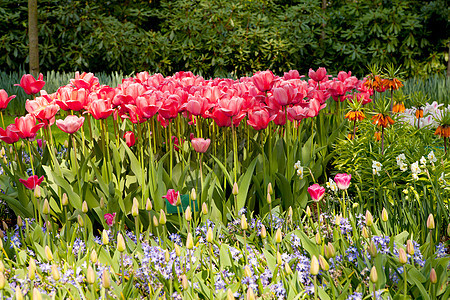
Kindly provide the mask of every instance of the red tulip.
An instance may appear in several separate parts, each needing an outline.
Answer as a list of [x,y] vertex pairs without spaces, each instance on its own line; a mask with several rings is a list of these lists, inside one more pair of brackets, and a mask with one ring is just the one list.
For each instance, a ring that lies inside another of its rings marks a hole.
[[328,91],[336,102],[339,101],[343,102],[345,99],[346,89],[344,85],[341,81],[334,81],[330,83],[330,85]]
[[344,71],[341,71],[339,72],[337,77],[339,81],[343,82],[348,78],[351,76],[351,71],[348,72],[348,73]]
[[93,73],[88,73],[84,72],[80,75],[78,71],[75,74],[75,79],[71,79],[70,82],[78,89],[84,88],[85,89],[91,90],[92,87],[97,86],[99,85],[99,81],[97,77],[95,77]]
[[269,112],[265,109],[258,109],[260,110],[249,111],[248,113],[248,117],[247,124],[253,127],[255,130],[259,130],[267,128],[269,122],[276,118],[276,115],[274,115],[270,116]]
[[308,76],[312,79],[317,82],[319,82],[323,80],[327,77],[326,73],[327,73],[326,69],[322,67],[321,67],[316,71],[312,71],[314,70],[310,68],[309,73],[308,71]]
[[301,79],[299,78],[304,77],[304,75],[300,76],[299,72],[296,70],[290,70],[289,72],[285,72],[283,78],[284,80],[295,79]]
[[27,112],[35,116],[38,120],[43,122],[47,124],[51,123],[51,119],[53,119],[60,108],[50,97],[49,95],[45,94],[43,96],[37,97],[33,100],[27,100],[25,104],[25,109],[26,107]]
[[104,215],[104,218],[108,226],[112,226],[114,224],[116,213],[111,214],[109,213],[108,213]]
[[229,98],[223,98],[219,100],[218,101],[217,106],[217,110],[219,110],[225,115],[229,117],[231,117],[235,116],[239,114],[243,103],[243,98],[234,96],[235,97]]
[[317,98],[312,98],[309,102],[309,106],[308,117],[314,117],[318,115],[320,111],[321,110],[326,107],[326,104],[321,104],[320,100]]
[[345,174],[336,174],[334,180],[336,183],[339,189],[344,190],[348,189],[349,185],[350,185],[351,175],[349,174],[343,173]]
[[156,95],[154,94],[145,94],[141,96],[136,98],[136,105],[139,111],[141,112],[142,116],[148,119],[153,117],[159,110],[162,104],[162,102],[158,100]]
[[19,118],[17,116],[15,119],[15,123],[11,125],[10,130],[18,134],[20,138],[24,139],[28,139],[30,140],[34,139],[37,133],[37,131],[45,125],[44,123],[40,123],[36,124],[36,119],[33,115],[29,114]]
[[309,107],[302,107],[298,105],[295,106],[287,108],[288,118],[291,120],[301,120],[307,117],[308,117],[309,109]]
[[201,153],[205,153],[209,147],[211,142],[211,140],[209,139],[197,138],[193,138],[192,140],[191,138],[192,145],[195,151]]
[[7,93],[4,89],[0,89],[0,110],[6,109],[9,102],[17,96],[15,95],[11,95],[13,96],[8,97]]
[[98,99],[93,101],[89,104],[87,112],[91,114],[95,119],[105,119],[109,117],[113,112],[114,111],[111,107],[110,103],[109,102],[102,99]]
[[293,104],[294,101],[297,95],[297,91],[291,84],[287,83],[273,89],[273,98],[279,105],[284,106],[288,105]]
[[41,184],[44,178],[44,176],[41,176],[39,179],[37,175],[32,175],[34,176],[31,176],[26,180],[20,178],[19,181],[24,184],[26,188],[31,190],[35,188],[36,186]]
[[134,132],[130,131],[127,131],[126,133],[125,131],[124,138],[128,147],[130,147],[134,145],[135,145],[136,140],[135,137]]
[[23,75],[21,79],[20,84],[15,84],[15,86],[20,86],[24,89],[25,93],[30,95],[32,94],[36,94],[42,89],[45,84],[43,80],[43,75],[44,74],[40,73],[37,81],[31,74],[27,74]]
[[178,205],[177,200],[179,196],[179,191],[175,192],[175,190],[174,189],[170,189],[166,192],[168,193],[164,196],[161,197],[164,198],[168,200],[171,205]]
[[83,125],[84,121],[84,117],[78,117],[74,115],[69,115],[63,120],[60,119],[56,120],[56,124],[58,128],[67,133],[72,134],[79,130]]
[[180,102],[181,98],[177,95],[173,94],[168,97],[168,98],[164,100],[158,112],[164,119],[171,119],[176,118],[179,112]]
[[325,192],[325,188],[321,186],[318,184],[314,184],[311,186],[307,188],[308,192],[313,200],[313,201],[318,202],[324,197]]
[[209,117],[213,119],[216,123],[218,127],[230,127],[231,125],[231,118],[226,115],[225,114],[222,110],[216,109],[214,109],[212,113],[208,114]]
[[207,99],[200,96],[193,96],[189,95],[188,101],[185,105],[187,111],[196,116],[200,115],[204,116],[205,112],[214,106],[213,105],[210,101],[209,103]]
[[60,108],[66,111],[71,110],[75,111],[79,111],[87,107],[89,103],[89,90],[83,88],[77,89],[72,88],[74,87],[69,86],[65,86],[58,89],[57,94],[57,99],[55,100],[56,104],[60,106]]
[[13,144],[19,140],[19,138],[18,134],[12,131],[11,130],[11,126],[13,126],[13,124],[11,124],[6,127],[6,130],[0,128],[0,140],[1,140],[8,144]]
[[253,75],[252,80],[254,84],[261,92],[265,92],[271,90],[275,81],[275,77],[271,71],[267,70],[265,71],[258,72]]

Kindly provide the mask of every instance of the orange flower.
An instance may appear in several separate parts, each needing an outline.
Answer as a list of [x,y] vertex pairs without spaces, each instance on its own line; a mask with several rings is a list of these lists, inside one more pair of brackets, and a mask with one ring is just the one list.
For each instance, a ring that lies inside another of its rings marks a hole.
[[381,126],[385,128],[395,123],[396,122],[387,115],[383,115],[382,113],[379,113],[372,117],[373,122],[372,123],[376,125]]
[[403,86],[403,85],[399,79],[395,78],[391,79],[383,79],[382,81],[382,85],[387,89],[396,90]]
[[396,113],[401,113],[405,112],[405,107],[403,102],[399,102],[398,104],[396,101],[393,107],[393,112]]
[[353,140],[354,138],[354,137],[353,133],[348,133],[348,136],[347,136],[349,140]]
[[380,76],[379,75],[375,75],[375,76],[366,80],[363,84],[363,86],[369,89],[372,89],[379,90],[383,88],[383,82]]
[[360,121],[364,119],[365,117],[364,113],[360,111],[350,111],[344,116],[350,121],[356,121],[354,120]]
[[415,115],[417,119],[422,118],[423,118],[423,110],[424,109],[420,108],[416,110]]
[[381,132],[378,132],[378,131],[374,133],[374,137],[375,141],[380,141],[381,139]]
[[440,136],[440,137],[444,137],[446,138],[450,137],[450,126],[445,125],[441,126],[443,125],[440,126],[439,125],[434,134]]

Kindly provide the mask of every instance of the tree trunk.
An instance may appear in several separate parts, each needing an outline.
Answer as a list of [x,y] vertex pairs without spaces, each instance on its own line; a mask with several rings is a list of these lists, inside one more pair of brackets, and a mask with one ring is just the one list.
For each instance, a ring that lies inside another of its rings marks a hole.
[[[321,34],[320,41],[319,41],[321,49],[323,47],[323,43],[325,39],[325,24],[326,26],[325,22],[323,23],[322,24],[322,30]],[[324,13],[324,17],[325,16],[325,12],[327,4],[327,0],[322,0],[322,9]]]
[[37,4],[37,0],[28,0],[28,24],[29,46],[29,72],[37,79],[39,72],[39,59],[38,38],[38,25],[37,23],[38,19]]

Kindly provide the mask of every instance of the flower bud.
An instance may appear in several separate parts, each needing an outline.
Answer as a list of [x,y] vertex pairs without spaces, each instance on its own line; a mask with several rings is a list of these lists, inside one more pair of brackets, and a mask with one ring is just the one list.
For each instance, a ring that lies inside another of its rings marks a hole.
[[330,258],[333,257],[333,259],[336,255],[336,252],[334,247],[333,244],[332,245],[329,241],[328,243],[328,252],[330,256]]
[[369,239],[369,234],[365,226],[363,226],[362,231],[362,236],[367,239],[368,237]]
[[93,264],[95,264],[97,262],[98,258],[98,257],[97,253],[95,249],[92,249],[92,251],[90,255],[90,259]]
[[399,248],[399,263],[402,264],[402,265],[407,263],[407,255],[404,249],[403,248]]
[[174,248],[176,256],[179,257],[181,254],[181,250],[179,246],[177,245],[179,244],[174,244]]
[[118,233],[117,238],[117,250],[120,252],[124,252],[126,248],[125,242],[123,237],[121,233]]
[[153,219],[153,223],[154,227],[158,227],[159,225],[159,223],[158,219],[154,214]]
[[66,193],[63,193],[61,200],[61,204],[64,206],[67,206],[69,204],[68,199],[68,197]]
[[189,283],[187,278],[185,274],[182,274],[181,277],[181,283],[183,290],[187,290],[189,286]]
[[267,187],[267,191],[271,196],[273,193],[273,189],[272,184],[273,183],[269,182]]
[[369,245],[368,251],[371,257],[373,258],[377,257],[377,249],[375,244],[372,239]]
[[146,203],[146,209],[147,211],[151,211],[153,207],[152,208],[152,203],[150,199],[151,198],[147,198]]
[[31,257],[30,256],[28,271],[28,276],[30,280],[34,280],[35,278],[36,269],[36,265],[35,260]]
[[16,300],[23,300],[23,295],[22,291],[19,286],[17,286],[15,292],[15,294]]
[[247,277],[251,277],[253,275],[251,270],[247,264],[244,268],[244,276]]
[[321,237],[319,232],[317,232],[315,236],[315,240],[317,245],[321,245],[322,241]]
[[102,277],[102,284],[103,288],[108,289],[109,289],[111,285],[110,282],[110,278],[108,270],[106,268],[103,270]]
[[46,224],[47,229],[50,231],[54,230],[52,228],[52,223],[49,221],[47,221]]
[[432,284],[436,284],[437,282],[437,276],[436,272],[434,268],[431,268],[430,275],[430,281]]
[[87,213],[88,211],[88,205],[86,201],[83,201],[82,206],[82,211],[83,213]]
[[342,218],[339,214],[337,217],[336,215],[335,224],[338,226],[340,226],[341,220]]
[[387,222],[388,220],[388,213],[386,209],[384,208],[383,207],[382,214],[382,220],[383,222]]
[[248,225],[246,216],[244,215],[242,215],[241,218],[241,228],[242,230],[246,230],[248,229]]
[[277,243],[281,243],[282,241],[282,235],[281,228],[278,228],[275,235],[275,239]]
[[281,265],[283,261],[282,262],[282,257],[280,252],[278,250],[277,253],[277,264],[280,265]]
[[319,259],[318,259],[321,269],[325,271],[328,271],[330,267],[328,263],[325,258],[321,255],[319,255]]
[[202,205],[202,213],[203,215],[207,215],[208,213],[208,208],[206,203],[204,202]]
[[[192,188],[190,196],[193,201],[195,201],[197,198],[197,196],[195,188]],[[178,193],[178,197],[176,198],[180,197],[180,205],[181,203],[181,198],[179,194]],[[178,203],[178,198],[177,201]]]
[[23,221],[20,215],[18,216],[17,217],[17,224],[19,228],[23,226]]
[[286,274],[288,275],[292,274],[292,270],[288,263],[286,262],[284,266]]
[[131,211],[133,217],[137,217],[139,214],[139,205],[138,201],[136,197],[134,197],[133,200]]
[[185,211],[185,217],[186,221],[190,222],[192,219],[192,214],[190,206],[188,206]]
[[78,215],[77,218],[78,223],[80,227],[84,227],[84,221],[81,215]]
[[316,256],[314,254],[311,259],[310,272],[310,274],[316,276],[319,272],[319,268],[320,268],[318,260]]
[[209,227],[207,231],[206,238],[206,239],[208,243],[212,243],[213,241],[213,231],[211,227]]
[[367,210],[366,209],[365,220],[366,226],[371,227],[373,224],[373,217],[371,213]]
[[415,252],[414,246],[411,240],[407,240],[406,250],[409,255],[413,256]]
[[427,228],[430,230],[434,229],[435,227],[434,217],[431,213],[428,217],[427,222]]
[[377,271],[375,266],[374,265],[371,269],[369,278],[372,283],[376,283],[378,280],[378,276]]
[[94,284],[95,282],[95,273],[91,265],[89,265],[87,271],[86,276],[86,280],[88,284]]
[[64,143],[64,147],[67,148],[69,147],[69,143],[68,140],[65,140]]
[[45,251],[46,257],[48,261],[52,261],[53,259],[53,255],[51,250],[47,244],[45,247]]
[[352,208],[354,209],[358,208],[359,204],[360,203],[353,203]]
[[3,290],[5,288],[6,284],[6,279],[3,273],[4,272],[0,272],[0,290]]
[[4,233],[1,229],[0,232],[0,250],[4,249],[3,248],[3,244],[2,240],[4,237]]
[[33,291],[32,300],[42,300],[42,297],[40,291],[35,287],[34,286]]
[[272,203],[271,194],[269,193],[267,193],[267,203],[270,204]]
[[170,251],[169,253],[168,249],[166,249],[165,254],[165,261],[167,264],[170,260]]
[[186,243],[186,248],[190,250],[193,249],[194,245],[193,237],[191,233],[189,232],[187,236]]
[[2,274],[5,270],[5,267],[2,260],[0,260],[0,271]]
[[255,300],[255,295],[252,288],[250,286],[247,291],[246,300]]
[[37,185],[34,190],[34,194],[35,198],[40,198],[41,196],[41,189],[39,185]]
[[289,206],[288,211],[288,217],[291,218],[292,218],[293,214],[293,210],[291,206]]
[[311,210],[309,206],[308,205],[305,212],[308,217],[311,217]]
[[6,166],[8,163],[8,162],[6,158],[7,157],[3,157],[3,162]]
[[5,221],[2,221],[2,226],[4,231],[7,231],[8,230],[8,226]]
[[263,225],[262,225],[260,234],[262,239],[265,239],[267,236],[267,231],[265,226]]
[[235,300],[234,294],[233,293],[231,289],[228,289],[227,292],[227,300]]
[[166,216],[166,215],[163,209],[161,209],[160,212],[159,222],[161,225],[165,225],[167,221]]
[[51,270],[52,278],[56,281],[58,281],[60,278],[60,273],[57,266],[54,263],[51,268]]
[[235,196],[238,195],[239,191],[237,182],[234,182],[232,190],[232,194]]
[[450,236],[450,224],[449,222],[447,229],[447,235]]
[[49,203],[47,199],[47,197],[44,201],[42,213],[43,211],[43,214],[48,215],[50,212],[50,208]]
[[102,242],[104,245],[108,245],[109,243],[109,237],[107,231],[104,229],[103,228],[102,235]]
[[102,198],[101,196],[99,205],[101,209],[104,209],[106,205],[105,206],[105,201],[103,197]]

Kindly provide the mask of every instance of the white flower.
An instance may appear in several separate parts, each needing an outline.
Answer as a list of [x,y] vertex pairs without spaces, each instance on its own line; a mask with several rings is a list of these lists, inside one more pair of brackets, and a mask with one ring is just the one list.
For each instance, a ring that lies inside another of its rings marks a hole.
[[426,164],[426,160],[424,156],[423,155],[420,159],[420,163],[422,167],[425,167]]
[[418,161],[417,161],[411,165],[411,172],[417,174],[421,172],[421,168],[420,170],[419,165]]
[[419,178],[417,173],[412,173],[412,177],[414,180],[418,180]]
[[404,172],[405,171],[406,171],[408,167],[407,164],[403,163],[399,166],[400,168],[400,170]]
[[326,184],[327,188],[332,190],[333,192],[337,192],[338,190],[337,184],[333,181],[334,180],[330,178],[328,182]]
[[428,160],[430,160],[430,162],[434,163],[438,160],[437,159],[433,151],[431,151],[427,156]]
[[446,185],[445,175],[444,172],[442,172],[440,177],[439,178],[439,182]]
[[303,171],[303,167],[299,166],[297,169],[297,174],[301,180],[302,178],[303,180],[303,175],[304,175]]
[[379,171],[381,171],[376,168],[373,168],[373,175],[381,176],[380,175],[380,174]]
[[377,169],[379,172],[381,169],[382,165],[381,163],[376,161],[372,161],[372,168]]
[[294,164],[294,169],[299,170],[297,169],[301,168],[301,163],[302,162],[298,161]]
[[406,158],[405,154],[401,153],[403,154],[401,154],[396,157],[397,164],[400,168],[403,163],[404,165],[404,160],[406,160]]

